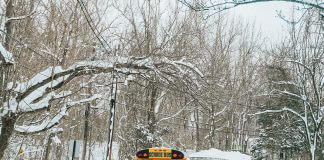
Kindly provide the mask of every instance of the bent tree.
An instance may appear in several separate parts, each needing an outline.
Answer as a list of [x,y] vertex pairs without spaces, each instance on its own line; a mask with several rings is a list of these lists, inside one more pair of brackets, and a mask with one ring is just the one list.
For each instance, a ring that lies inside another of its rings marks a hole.
[[66,116],[69,109],[77,104],[84,103],[100,98],[100,95],[94,95],[89,98],[75,101],[60,101],[55,104],[60,106],[60,109],[54,114],[44,118],[35,125],[35,122],[30,122],[29,125],[17,125],[16,123],[18,118],[28,114],[36,114],[50,108],[53,102],[72,95],[72,92],[68,90],[59,90],[61,89],[74,79],[83,76],[92,74],[109,73],[113,72],[130,75],[135,74],[147,74],[144,72],[152,71],[156,73],[164,73],[163,77],[176,77],[178,76],[171,73],[167,73],[162,70],[171,68],[178,73],[184,72],[183,68],[188,68],[198,75],[199,71],[190,64],[183,61],[172,61],[166,58],[154,61],[150,58],[141,59],[117,57],[112,57],[111,60],[99,61],[88,61],[76,63],[71,66],[67,69],[63,69],[59,66],[55,67],[51,67],[37,74],[29,80],[23,83],[19,83],[14,87],[9,87],[8,90],[16,93],[16,94],[9,96],[7,101],[2,103],[4,104],[1,111],[1,131],[0,140],[1,144],[0,151],[0,159],[2,158],[10,137],[14,132],[20,134],[33,134],[46,131],[51,129],[57,125]]

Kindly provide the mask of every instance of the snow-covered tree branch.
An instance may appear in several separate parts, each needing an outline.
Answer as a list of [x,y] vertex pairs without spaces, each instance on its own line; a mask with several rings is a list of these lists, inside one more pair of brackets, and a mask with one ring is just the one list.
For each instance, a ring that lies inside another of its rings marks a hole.
[[[38,125],[28,125],[20,126],[15,124],[16,119],[23,114],[29,114],[47,109],[53,101],[71,95],[71,91],[61,91],[57,93],[55,92],[74,79],[81,76],[115,72],[126,74],[144,74],[149,71],[163,74],[160,70],[170,68],[170,67],[177,71],[177,75],[169,74],[168,76],[178,77],[187,73],[188,69],[199,76],[203,76],[199,70],[191,64],[187,63],[183,60],[179,61],[174,61],[164,58],[158,60],[154,60],[150,58],[139,59],[135,58],[115,57],[111,57],[111,60],[101,61],[85,61],[76,63],[65,69],[59,66],[55,67],[50,67],[37,74],[28,81],[19,83],[15,86],[12,85],[8,86],[8,90],[12,90],[15,94],[9,98],[8,102],[4,103],[4,107],[0,115],[2,119],[5,117],[11,120],[9,124],[6,124],[6,121],[2,121],[3,126],[9,125],[10,126],[15,125],[15,130],[21,134],[32,134],[45,131],[59,124],[60,120],[66,115],[68,110],[74,105],[87,102],[99,98],[96,96],[76,102],[72,102],[62,103],[63,107],[59,111],[54,117],[49,117],[45,119]],[[2,127],[0,138],[3,142],[1,135],[7,134],[11,135],[12,130],[8,130],[6,127]]]
[[92,96],[92,97],[80,100],[81,101],[68,102],[64,103],[62,108],[55,114],[54,113],[54,117],[48,117],[41,122],[38,122],[42,124],[36,125],[25,125],[21,126],[19,125],[15,125],[15,131],[19,133],[20,134],[26,135],[31,134],[35,134],[37,133],[46,131],[58,125],[63,118],[68,115],[68,110],[72,108],[72,107],[76,107],[76,105],[81,105],[85,103],[90,103],[90,102],[101,98],[101,96],[96,94]]

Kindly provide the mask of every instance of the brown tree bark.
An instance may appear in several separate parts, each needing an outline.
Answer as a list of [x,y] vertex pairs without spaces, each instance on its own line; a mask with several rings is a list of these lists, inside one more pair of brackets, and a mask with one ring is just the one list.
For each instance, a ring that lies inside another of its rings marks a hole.
[[[154,111],[156,102],[157,90],[156,86],[154,86],[155,84],[150,82],[150,87],[148,92],[150,93],[150,99],[148,115],[148,122],[149,128],[148,128],[150,133],[153,134],[156,132],[156,116]],[[149,147],[154,147],[154,146],[156,142],[154,141],[155,139],[153,138],[153,142],[149,143],[148,146]]]

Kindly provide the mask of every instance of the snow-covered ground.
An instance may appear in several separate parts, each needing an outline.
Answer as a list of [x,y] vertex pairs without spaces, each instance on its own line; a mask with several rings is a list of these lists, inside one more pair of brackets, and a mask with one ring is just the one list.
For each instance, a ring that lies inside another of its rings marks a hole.
[[190,160],[251,160],[251,157],[248,155],[243,154],[239,152],[229,151],[230,152],[223,151],[216,149],[212,148],[208,150],[205,150],[195,153],[190,154],[189,156]]
[[[43,159],[45,151],[44,147],[31,145],[25,145],[27,144],[22,145],[17,143],[16,144],[12,144],[13,148],[9,150],[5,158],[7,160],[14,160],[18,159],[29,160],[39,160]],[[90,160],[105,160],[106,158],[107,144],[97,143],[91,146]],[[55,149],[50,153],[50,159],[57,160],[67,160],[67,158],[72,159],[71,156],[66,156],[69,155],[73,155],[70,153],[72,149],[70,149],[68,143],[63,143],[65,144],[61,144],[64,148],[64,153],[60,156],[61,158],[55,157],[58,155],[54,155]],[[119,160],[119,144],[114,142],[113,145],[112,160]],[[79,151],[75,152],[79,155],[75,156],[81,159],[82,153],[82,142],[81,144],[77,150]],[[21,147],[22,149],[22,154],[19,153],[19,148]],[[89,152],[88,150],[86,157],[87,160],[89,156]],[[52,146],[53,149],[56,146]],[[79,145],[79,143],[76,144]]]
[[[105,160],[106,158],[107,144],[103,145],[96,145],[94,146],[91,154],[90,153],[91,160]],[[113,143],[112,156],[112,160],[119,160],[118,156],[119,150],[119,144],[115,143]]]

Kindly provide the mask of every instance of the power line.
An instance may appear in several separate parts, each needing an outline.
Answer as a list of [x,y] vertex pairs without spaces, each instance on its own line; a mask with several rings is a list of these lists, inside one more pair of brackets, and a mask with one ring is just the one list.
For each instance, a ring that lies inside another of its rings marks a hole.
[[[107,154],[106,159],[111,159],[112,139],[113,135],[114,123],[115,112],[115,108],[117,89],[117,79],[116,82],[116,87],[112,86],[114,85],[115,76],[114,78],[115,62],[113,65],[113,69],[112,73],[113,75],[112,79],[111,98],[111,108],[110,121],[108,131],[108,137]],[[85,5],[82,0],[77,0],[80,5],[82,11],[92,31],[95,35],[104,49],[105,49],[106,53],[110,53],[105,46],[103,42],[104,41],[107,45],[109,47],[108,43],[105,40],[101,35],[101,39],[97,34],[96,31],[99,33],[98,29],[92,26],[94,23]],[[114,91],[112,90],[115,90],[115,93],[113,93]],[[102,37],[103,41],[101,40]]]
[[[80,7],[85,17],[87,22],[91,29],[93,33],[96,37],[104,49],[105,49],[106,53],[110,53],[105,46],[103,42],[103,41],[106,43],[109,48],[107,41],[105,41],[105,40],[101,35],[101,39],[99,36],[96,32],[97,32],[99,33],[98,29],[91,25],[95,23],[94,22],[91,17],[85,5],[82,0],[77,0],[80,5]],[[102,38],[103,40],[102,42]]]

